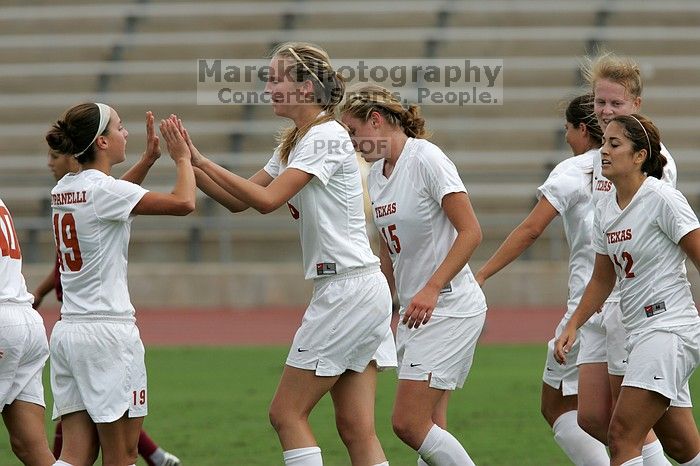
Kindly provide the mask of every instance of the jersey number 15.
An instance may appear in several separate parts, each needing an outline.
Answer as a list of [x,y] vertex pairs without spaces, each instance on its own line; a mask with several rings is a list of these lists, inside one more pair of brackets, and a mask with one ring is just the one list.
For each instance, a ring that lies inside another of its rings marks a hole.
[[381,228],[381,232],[388,249],[391,254],[396,254],[401,252],[401,245],[398,237],[396,234],[396,228],[397,228],[395,224],[392,224]]

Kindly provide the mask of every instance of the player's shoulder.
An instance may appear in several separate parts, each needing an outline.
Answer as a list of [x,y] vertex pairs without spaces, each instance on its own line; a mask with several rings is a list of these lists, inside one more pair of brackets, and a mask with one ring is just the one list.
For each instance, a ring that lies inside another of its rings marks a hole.
[[592,173],[596,159],[599,155],[599,151],[596,149],[592,149],[582,154],[567,158],[558,163],[552,171],[553,174],[564,173],[575,175],[582,174],[587,175]]
[[642,186],[644,196],[648,198],[654,198],[666,201],[671,201],[678,197],[679,191],[667,183],[654,177],[647,177]]
[[345,127],[335,120],[331,120],[323,123],[312,126],[304,137],[316,138],[321,137],[345,137],[349,138],[349,135]]
[[407,145],[402,154],[402,157],[406,157],[405,164],[415,169],[421,169],[433,172],[436,167],[455,166],[448,156],[435,144],[425,139],[420,139],[408,138]]

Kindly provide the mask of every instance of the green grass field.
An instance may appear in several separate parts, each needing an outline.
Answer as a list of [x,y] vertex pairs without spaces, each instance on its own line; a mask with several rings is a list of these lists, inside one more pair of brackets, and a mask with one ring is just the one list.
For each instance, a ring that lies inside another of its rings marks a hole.
[[[150,399],[145,428],[157,442],[180,457],[186,466],[273,466],[282,464],[281,453],[275,434],[267,419],[267,407],[275,389],[286,355],[286,348],[147,348]],[[539,414],[539,397],[545,346],[482,346],[477,349],[476,362],[465,388],[454,393],[449,414],[450,431],[461,440],[478,465],[527,466],[563,465],[570,464],[554,443],[549,428]],[[395,371],[380,374],[376,410],[378,434],[392,466],[415,466],[416,454],[392,434],[390,416],[396,384]],[[335,430],[330,400],[324,398],[313,414],[311,421],[327,466],[348,466],[349,460]],[[0,466],[19,464],[10,451],[5,429],[0,439]],[[700,389],[700,377],[694,376],[692,386],[696,394]],[[47,430],[53,436],[53,425],[47,415]]]

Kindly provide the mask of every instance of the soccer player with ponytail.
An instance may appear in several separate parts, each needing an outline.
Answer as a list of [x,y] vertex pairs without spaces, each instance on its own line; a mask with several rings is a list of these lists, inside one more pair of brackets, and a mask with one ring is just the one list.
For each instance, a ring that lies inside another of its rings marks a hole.
[[348,127],[352,139],[363,158],[373,163],[367,178],[374,223],[381,235],[380,256],[383,272],[397,292],[401,318],[396,337],[399,361],[399,382],[392,419],[393,428],[399,438],[419,453],[418,465],[445,466],[466,466],[474,464],[461,443],[447,431],[447,409],[450,393],[463,385],[471,367],[477,340],[483,327],[487,309],[485,299],[469,268],[468,261],[481,240],[481,230],[456,167],[440,149],[426,139],[425,123],[416,104],[405,108],[387,89],[374,85],[365,85],[349,92],[341,110],[342,120]]
[[161,121],[160,130],[177,168],[177,179],[172,193],[149,192],[136,184],[110,177],[112,167],[124,161],[128,134],[115,110],[102,103],[84,103],[70,108],[48,131],[46,138],[51,150],[74,157],[80,166],[80,171],[63,176],[51,192],[53,224],[63,292],[61,318],[54,327],[50,340],[51,364],[51,385],[54,398],[54,419],[61,418],[63,429],[63,444],[60,459],[54,464],[59,466],[91,464],[97,459],[97,445],[101,445],[103,464],[120,466],[136,464],[137,444],[148,402],[144,352],[127,286],[127,265],[130,228],[135,215],[186,215],[194,210],[196,186],[188,148],[178,128],[176,118]]
[[387,282],[380,270],[379,259],[371,252],[365,226],[362,184],[358,162],[348,132],[335,120],[333,112],[343,97],[345,87],[341,76],[332,68],[327,53],[319,47],[309,43],[284,43],[273,50],[266,92],[271,97],[274,114],[292,120],[294,125],[282,134],[279,145],[268,163],[248,180],[234,174],[202,156],[192,144],[186,130],[182,130],[190,144],[198,187],[234,212],[252,207],[265,215],[286,204],[299,226],[305,277],[314,281],[314,293],[292,344],[280,382],[269,410],[270,420],[278,435],[286,466],[321,466],[322,456],[308,422],[309,414],[324,395],[329,392],[333,400],[338,431],[348,450],[353,466],[389,465],[373,427],[377,367],[395,366],[395,350],[390,328],[391,298]]

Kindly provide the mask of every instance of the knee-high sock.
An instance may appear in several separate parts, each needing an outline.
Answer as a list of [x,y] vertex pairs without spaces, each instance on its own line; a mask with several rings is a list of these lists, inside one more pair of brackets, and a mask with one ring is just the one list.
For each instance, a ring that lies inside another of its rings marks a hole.
[[321,449],[318,447],[308,447],[304,448],[301,448],[284,451],[283,454],[285,466],[323,466],[323,462],[321,454]]
[[643,460],[642,456],[638,456],[638,457],[633,458],[620,465],[621,466],[643,466]]
[[576,466],[607,466],[610,462],[605,445],[581,429],[577,422],[577,411],[573,410],[562,414],[554,423],[553,428],[555,441],[569,458]]
[[458,440],[448,432],[442,429],[438,425],[433,425],[427,435],[418,451],[423,461],[430,466],[474,466],[474,463]]
[[642,451],[643,462],[644,466],[671,466],[671,463],[665,458],[663,451],[663,447],[658,439],[653,442],[643,446]]

